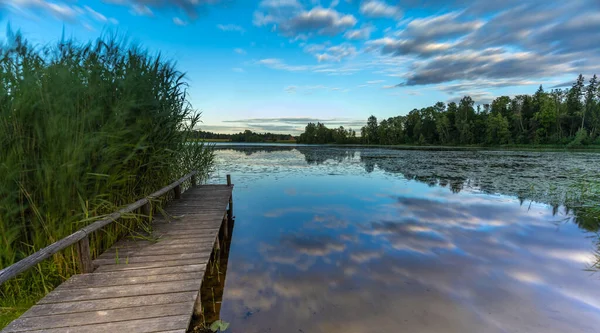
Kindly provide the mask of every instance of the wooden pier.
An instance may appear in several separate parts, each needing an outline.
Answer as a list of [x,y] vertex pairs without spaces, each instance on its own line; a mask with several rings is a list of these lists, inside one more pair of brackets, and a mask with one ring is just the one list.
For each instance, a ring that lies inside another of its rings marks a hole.
[[[72,276],[7,327],[1,332],[124,332],[128,333],[143,332],[186,332],[196,305],[200,302],[199,292],[206,267],[214,247],[219,246],[218,237],[220,229],[223,236],[228,238],[227,221],[232,220],[232,185],[228,175],[228,185],[207,185],[192,187],[182,194],[179,185],[172,187],[176,199],[165,208],[168,217],[155,217],[152,222],[152,232],[139,239],[124,238],[115,243],[112,247],[91,262],[84,252],[80,259],[82,270],[88,273]],[[85,251],[87,237],[77,245],[80,251]],[[148,204],[142,204],[139,208],[148,209]]]

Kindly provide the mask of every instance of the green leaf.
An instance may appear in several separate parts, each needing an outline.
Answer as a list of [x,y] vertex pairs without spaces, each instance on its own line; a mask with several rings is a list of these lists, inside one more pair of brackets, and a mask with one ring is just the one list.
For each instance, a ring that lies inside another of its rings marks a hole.
[[223,331],[227,330],[228,326],[229,328],[230,323],[222,321],[221,322],[221,328],[220,326],[221,331]]
[[221,320],[217,320],[211,324],[210,329],[214,332],[220,331],[224,331],[228,328],[230,324]]

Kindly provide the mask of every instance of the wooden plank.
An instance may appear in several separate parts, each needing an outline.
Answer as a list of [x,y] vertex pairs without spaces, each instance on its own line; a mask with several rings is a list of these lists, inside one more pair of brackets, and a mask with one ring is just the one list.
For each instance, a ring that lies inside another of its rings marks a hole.
[[96,259],[111,259],[116,260],[117,255],[120,259],[132,256],[144,256],[161,255],[185,253],[195,252],[199,252],[203,253],[212,251],[214,241],[206,241],[201,243],[187,244],[175,244],[169,245],[157,244],[152,246],[132,248],[133,247],[128,247],[120,248],[119,250],[113,249],[102,254]]
[[[133,277],[167,275],[174,274],[193,273],[204,272],[206,268],[206,264],[192,264],[194,265],[189,265],[170,267],[149,268],[145,269],[132,270],[110,271],[106,271],[100,272],[97,270],[92,274],[95,276],[103,276],[107,278],[124,278]],[[79,276],[85,276],[88,274],[78,275]],[[61,285],[56,288],[60,288],[62,284]],[[68,283],[68,279],[65,283]]]
[[214,221],[212,222],[183,222],[174,224],[163,224],[153,225],[152,230],[160,232],[165,231],[173,233],[173,232],[190,231],[206,229],[211,229],[218,228],[222,223],[221,219],[219,222]]
[[101,324],[169,316],[190,316],[193,310],[193,304],[187,302],[180,303],[113,309],[109,309],[100,311],[84,312],[73,314],[65,314],[40,317],[32,317],[20,318],[12,322],[5,330],[7,332],[16,332],[36,330],[42,330],[58,328],[69,328],[75,326]]
[[94,273],[99,272],[124,271],[131,270],[143,270],[151,268],[169,267],[173,267],[189,265],[195,265],[206,264],[208,261],[208,257],[211,254],[208,254],[206,258],[197,259],[193,259],[173,261],[160,262],[148,263],[130,264],[126,265],[103,265],[96,269]]
[[132,285],[141,284],[187,280],[199,278],[201,272],[190,272],[188,273],[169,274],[157,275],[133,276],[126,276],[95,274],[86,274],[74,276],[64,283],[61,284],[61,288],[70,289],[78,289],[96,287]]
[[98,259],[94,260],[94,265],[127,265],[141,263],[148,263],[181,260],[203,259],[209,256],[205,253],[191,252],[193,253],[184,253],[164,255],[136,256],[138,255],[133,254],[129,256],[119,256],[118,261],[116,258],[110,259]]
[[204,230],[200,230],[191,232],[187,234],[179,235],[171,235],[160,232],[153,232],[152,234],[140,233],[139,236],[141,238],[152,239],[156,239],[155,245],[167,240],[180,239],[194,239],[200,241],[214,238],[218,231],[218,229],[206,229]]
[[85,301],[80,301],[35,305],[20,317],[34,317],[84,312],[133,307],[137,307],[147,305],[157,305],[188,302],[194,302],[197,297],[197,291],[184,292],[142,296],[95,300]]
[[184,235],[188,234],[189,235],[194,234],[203,235],[210,234],[219,230],[221,223],[210,225],[199,225],[194,228],[190,226],[180,230],[179,226],[175,226],[168,228],[163,227],[159,228],[154,228],[153,234],[160,236],[175,235]]
[[168,220],[164,219],[160,219],[156,218],[153,222],[151,226],[163,225],[171,225],[187,223],[215,223],[223,219],[225,215],[225,209],[222,211],[208,215],[186,214],[180,215]]
[[174,330],[178,331],[188,327],[191,317],[190,315],[181,315],[177,316],[164,316],[160,317],[127,321],[111,323],[89,325],[73,327],[69,327],[67,331],[65,328],[46,329],[42,330],[27,331],[33,333],[66,333],[87,333],[110,332],[118,332],[153,333],[163,331],[170,331]]
[[[133,240],[119,241],[117,247],[123,248],[129,246],[143,246],[143,244],[147,244],[149,246],[159,244],[163,245],[178,244],[196,244],[212,240],[208,238],[204,240],[202,239],[189,239],[185,240],[165,239],[161,239],[160,242],[154,242],[143,240]],[[138,245],[132,245],[136,243]]]
[[198,291],[202,281],[201,279],[193,279],[190,280],[155,283],[149,283],[145,285],[117,286],[112,286],[96,288],[71,289],[63,288],[57,288],[40,301],[38,304],[43,304],[102,299],[149,295],[189,291]]

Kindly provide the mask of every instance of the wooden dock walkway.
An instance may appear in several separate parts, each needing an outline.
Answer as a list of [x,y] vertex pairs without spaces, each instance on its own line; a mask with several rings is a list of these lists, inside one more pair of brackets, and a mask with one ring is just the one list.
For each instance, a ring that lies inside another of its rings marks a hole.
[[2,332],[123,332],[127,333],[146,332],[186,332],[196,304],[200,300],[199,293],[205,270],[222,225],[227,237],[227,205],[231,205],[232,185],[204,185],[191,188],[182,194],[175,191],[176,200],[169,204],[165,210],[173,218],[155,217],[152,222],[152,233],[145,239],[126,238],[119,241],[92,262],[94,272],[73,276],[55,289],[20,317],[7,326]]

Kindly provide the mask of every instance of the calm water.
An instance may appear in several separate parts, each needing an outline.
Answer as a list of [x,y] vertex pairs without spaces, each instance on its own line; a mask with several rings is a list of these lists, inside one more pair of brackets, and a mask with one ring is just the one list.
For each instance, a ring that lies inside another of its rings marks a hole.
[[446,332],[600,332],[600,273],[585,271],[594,260],[597,239],[592,232],[580,228],[564,208],[531,201],[526,197],[549,203],[557,202],[560,190],[575,179],[600,174],[600,155],[591,153],[439,152],[324,148],[247,147],[243,149],[222,149],[217,152],[219,164],[213,180],[223,182],[224,174],[231,173],[235,185],[234,198],[236,219],[220,318],[231,323],[231,332],[345,332]]

